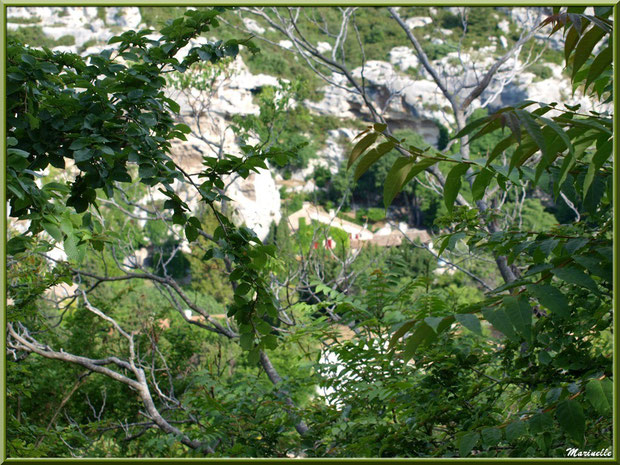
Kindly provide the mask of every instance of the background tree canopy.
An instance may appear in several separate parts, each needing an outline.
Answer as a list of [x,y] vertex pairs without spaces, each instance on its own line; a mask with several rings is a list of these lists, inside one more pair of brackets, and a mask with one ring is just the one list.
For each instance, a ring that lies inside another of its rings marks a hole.
[[[104,47],[81,54],[51,47],[71,45],[36,41],[35,15],[9,35],[7,47],[7,196],[9,220],[7,251],[7,457],[182,457],[566,457],[570,447],[605,454],[613,448],[613,156],[612,7],[535,9],[538,22],[518,28],[500,8],[217,8],[143,7],[140,20],[151,29],[117,30]],[[514,78],[523,49],[538,80],[561,79],[586,103],[523,101],[499,108],[492,105]],[[381,62],[389,50],[401,53],[400,70],[429,90],[429,102],[412,103],[407,87],[396,87]],[[260,184],[276,190],[279,210],[260,235],[250,227],[262,203]],[[474,51],[489,41],[497,52],[475,73]],[[342,117],[322,112],[321,102],[346,100],[353,103]],[[99,21],[112,21],[112,8],[95,10]],[[347,146],[347,159],[334,162],[337,144]],[[566,65],[558,78],[549,63]],[[562,49],[545,49],[550,36]],[[239,199],[255,202],[244,210]]]

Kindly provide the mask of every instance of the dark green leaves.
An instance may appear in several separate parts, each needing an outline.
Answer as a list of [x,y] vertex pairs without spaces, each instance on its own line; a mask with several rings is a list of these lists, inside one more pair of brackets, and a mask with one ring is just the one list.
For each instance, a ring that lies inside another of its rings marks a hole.
[[468,432],[461,436],[458,442],[459,453],[461,457],[465,457],[469,455],[471,451],[478,442],[480,438],[480,434],[476,432]]
[[517,109],[513,112],[518,116],[519,120],[526,130],[543,154],[543,156],[547,154],[547,147],[546,142],[541,129],[529,112],[523,110]]
[[469,167],[469,164],[462,163],[453,167],[446,177],[446,181],[444,187],[444,201],[449,212],[452,212],[454,203],[461,187],[461,176],[466,173]]
[[463,314],[454,314],[456,321],[471,331],[478,335],[482,335],[481,325],[479,320],[474,314],[468,313]]
[[481,431],[482,439],[482,443],[484,447],[491,447],[495,446],[500,442],[501,438],[501,433],[499,429],[495,427],[491,427],[489,428],[485,428]]
[[418,348],[419,347],[433,341],[438,337],[434,329],[425,322],[419,322],[416,327],[412,335],[407,340],[403,354],[404,361],[407,361],[412,358]]
[[192,225],[188,222],[185,226],[185,231],[186,237],[189,242],[192,242],[197,239],[199,234],[197,229]]
[[577,44],[574,54],[574,57],[572,69],[573,80],[581,67],[585,64],[597,43],[605,36],[606,32],[602,29],[598,27],[592,27],[582,36]]
[[518,420],[508,424],[505,429],[505,435],[508,442],[514,442],[522,436],[526,431],[525,425],[523,421]]
[[568,399],[558,404],[556,411],[556,417],[561,427],[579,444],[583,444],[585,431],[585,419],[582,407],[576,400],[572,400]]
[[598,287],[592,278],[578,268],[571,266],[560,268],[556,268],[550,271],[558,278],[568,283],[583,287],[592,291],[598,294]]
[[348,161],[347,168],[350,168],[354,162],[358,159],[360,155],[372,145],[377,139],[380,133],[373,132],[368,134],[364,137],[356,144],[352,150]]
[[489,169],[484,168],[480,171],[476,177],[472,185],[472,196],[475,201],[482,199],[487,187],[493,178],[495,174]]
[[545,307],[552,311],[556,315],[561,318],[567,318],[570,314],[569,302],[565,295],[557,288],[553,286],[544,284],[533,284],[527,286],[527,290]]
[[489,308],[483,309],[483,315],[486,320],[494,326],[494,328],[501,332],[509,339],[513,341],[517,341],[518,339],[513,326],[505,310],[501,308]]
[[383,199],[385,208],[388,207],[396,196],[401,190],[404,184],[408,174],[415,161],[412,157],[401,157],[397,159],[387,175],[384,186],[384,194]]
[[518,334],[522,336],[529,343],[531,343],[532,310],[527,301],[526,298],[519,298],[511,296],[506,296],[503,300],[504,307],[508,318],[510,322]]
[[378,145],[376,148],[375,148],[366,153],[361,159],[356,167],[354,175],[354,179],[357,180],[367,171],[369,167],[377,161],[384,155],[394,148],[395,145],[393,141],[388,141]]

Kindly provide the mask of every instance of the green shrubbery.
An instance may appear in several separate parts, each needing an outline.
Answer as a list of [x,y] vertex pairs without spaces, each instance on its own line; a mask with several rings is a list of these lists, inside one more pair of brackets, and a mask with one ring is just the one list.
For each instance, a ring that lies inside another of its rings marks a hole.
[[21,27],[14,30],[7,30],[7,39],[26,44],[35,44],[39,47],[43,47],[52,48],[58,46],[70,46],[75,44],[75,38],[71,35],[65,35],[56,40],[53,39],[45,34],[40,26],[29,26],[25,27]]

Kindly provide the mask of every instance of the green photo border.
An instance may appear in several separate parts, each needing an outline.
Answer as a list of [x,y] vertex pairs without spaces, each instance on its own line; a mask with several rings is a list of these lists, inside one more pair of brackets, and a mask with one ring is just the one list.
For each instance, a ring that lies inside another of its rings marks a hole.
[[[2,181],[2,216],[0,220],[0,227],[4,232],[0,254],[2,258],[1,285],[3,299],[0,317],[2,327],[6,329],[6,246],[7,216],[6,193],[6,100],[5,96],[6,84],[6,39],[7,35],[6,8],[24,6],[30,7],[43,6],[49,7],[60,6],[242,6],[250,5],[261,6],[275,5],[288,6],[334,6],[338,5],[373,6],[515,6],[566,6],[573,5],[602,6],[614,6],[614,24],[618,24],[619,12],[618,2],[602,0],[591,0],[587,2],[576,0],[533,2],[529,0],[495,1],[490,0],[460,1],[430,0],[392,0],[383,4],[375,0],[338,1],[328,0],[246,0],[239,2],[232,0],[202,1],[149,0],[145,2],[126,0],[118,0],[101,2],[93,0],[54,0],[40,1],[0,0],[0,22],[3,32],[0,54],[3,75],[0,81],[0,93],[2,97],[2,124],[0,128],[0,136],[3,155],[0,159],[0,174]],[[618,340],[617,298],[618,282],[618,219],[614,214],[613,231],[613,311],[614,351],[613,365],[614,389],[613,412],[613,458],[534,458],[530,459],[508,458],[495,459],[465,458],[406,459],[398,458],[345,458],[341,459],[321,458],[296,459],[264,458],[191,458],[183,459],[149,458],[70,459],[64,458],[6,458],[6,355],[2,357],[0,364],[0,388],[2,392],[2,406],[0,410],[1,442],[0,463],[42,463],[59,464],[67,462],[84,464],[149,462],[156,463],[180,463],[197,462],[220,463],[356,463],[417,464],[430,463],[507,463],[516,464],[549,463],[619,463],[618,452],[618,429],[616,424],[618,409],[617,356]],[[613,212],[619,202],[619,173],[614,168]],[[614,65],[618,65],[618,28],[613,29]],[[614,134],[620,133],[619,119],[615,115],[618,110],[618,101],[614,98]],[[618,96],[619,89],[616,68],[614,68],[614,96]],[[618,162],[618,144],[614,139],[614,167]],[[2,351],[6,354],[6,330],[2,339]]]

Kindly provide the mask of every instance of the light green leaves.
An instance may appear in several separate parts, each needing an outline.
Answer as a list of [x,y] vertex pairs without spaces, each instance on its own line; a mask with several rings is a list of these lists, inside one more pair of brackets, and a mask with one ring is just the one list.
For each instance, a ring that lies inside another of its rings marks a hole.
[[613,406],[613,383],[607,378],[601,379],[603,380],[595,379],[590,380],[586,386],[586,397],[599,414],[604,415],[608,415],[611,413]]
[[85,256],[86,250],[85,245],[78,245],[78,238],[74,235],[69,235],[64,241],[64,250],[69,260],[77,263],[81,263]]
[[61,231],[58,226],[52,223],[43,221],[42,225],[46,232],[55,240],[59,242],[61,242],[63,238],[62,232]]

